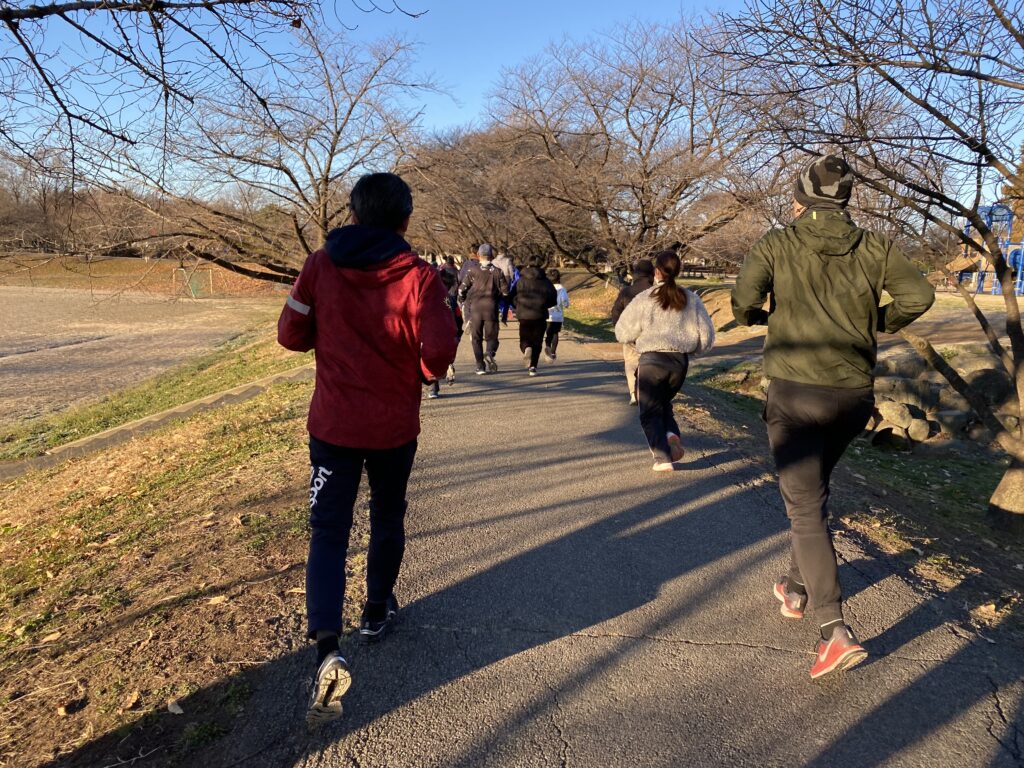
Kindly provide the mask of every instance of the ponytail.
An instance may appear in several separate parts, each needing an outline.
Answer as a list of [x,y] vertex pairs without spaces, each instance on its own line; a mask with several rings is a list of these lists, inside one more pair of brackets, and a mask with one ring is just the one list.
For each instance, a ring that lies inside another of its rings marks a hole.
[[663,282],[651,294],[663,310],[683,311],[687,304],[687,300],[685,290],[676,285],[675,280],[680,271],[681,263],[679,257],[674,251],[666,250],[657,254],[655,258],[655,268],[662,274]]

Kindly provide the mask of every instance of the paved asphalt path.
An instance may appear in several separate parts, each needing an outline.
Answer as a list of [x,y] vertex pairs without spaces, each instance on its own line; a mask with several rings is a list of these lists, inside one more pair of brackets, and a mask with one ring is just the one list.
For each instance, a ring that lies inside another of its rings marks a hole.
[[[423,433],[410,493],[409,542],[398,593],[404,609],[396,631],[380,646],[356,650],[351,659],[355,684],[345,700],[346,716],[313,736],[259,749],[264,732],[252,731],[246,766],[780,766],[1020,766],[1023,750],[1021,649],[966,633],[948,620],[957,595],[931,600],[843,536],[841,577],[849,600],[849,619],[873,655],[866,664],[838,678],[813,684],[808,676],[816,633],[812,621],[783,620],[769,589],[787,561],[783,507],[763,461],[743,454],[721,437],[684,428],[685,470],[656,476],[616,364],[589,358],[586,346],[563,340],[557,364],[543,364],[539,378],[526,378],[512,327],[502,333],[498,375],[473,377],[467,338],[460,351],[459,380],[439,401],[424,402]],[[296,662],[281,673],[281,684],[294,686]],[[303,701],[289,709],[298,723]]]

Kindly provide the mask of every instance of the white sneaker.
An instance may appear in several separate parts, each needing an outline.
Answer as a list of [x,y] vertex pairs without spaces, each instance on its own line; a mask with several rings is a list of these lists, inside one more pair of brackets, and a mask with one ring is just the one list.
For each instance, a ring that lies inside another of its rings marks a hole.
[[671,472],[676,470],[675,464],[671,462],[657,462],[652,467],[653,471],[658,472]]
[[341,699],[351,686],[352,679],[347,663],[339,651],[334,651],[325,658],[317,671],[310,703],[307,712],[307,727],[313,729],[324,723],[341,717],[343,709]]
[[528,371],[528,375],[531,377],[534,377],[538,375],[537,369],[534,367],[530,367]]

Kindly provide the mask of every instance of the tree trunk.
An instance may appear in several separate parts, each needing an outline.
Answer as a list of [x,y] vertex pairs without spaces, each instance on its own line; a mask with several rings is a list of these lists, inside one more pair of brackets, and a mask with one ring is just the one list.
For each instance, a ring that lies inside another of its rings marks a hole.
[[988,513],[990,522],[994,528],[1020,536],[1024,536],[1024,462],[1014,459],[1001,480],[990,499]]

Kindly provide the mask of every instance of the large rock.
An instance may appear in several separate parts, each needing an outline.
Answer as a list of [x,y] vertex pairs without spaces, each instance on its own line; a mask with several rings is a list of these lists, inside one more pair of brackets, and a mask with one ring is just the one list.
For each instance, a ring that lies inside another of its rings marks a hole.
[[970,386],[978,391],[990,405],[1003,405],[1010,397],[1013,390],[1010,378],[1002,367],[996,368],[991,367],[967,372],[964,377]]
[[889,354],[879,359],[876,364],[875,371],[876,376],[895,376],[909,378],[916,378],[924,374],[929,368],[927,362],[914,352],[898,352],[893,354]]
[[874,391],[877,397],[883,398],[913,405],[927,412],[938,410],[942,389],[942,385],[934,383],[921,379],[912,379],[896,376],[883,376],[875,379]]
[[970,411],[971,407],[967,400],[954,390],[951,385],[946,384],[940,391],[939,406],[939,410],[947,410]]
[[931,428],[928,421],[924,419],[914,418],[906,429],[907,434],[912,441],[917,442],[924,442],[930,436]]
[[962,436],[968,426],[972,420],[972,412],[965,410],[951,409],[953,410],[941,410],[935,413],[935,420],[939,425],[942,432],[955,436]]
[[876,408],[882,419],[892,425],[904,429],[910,426],[914,419],[914,417],[906,404],[897,402],[890,400],[881,400],[876,403]]

